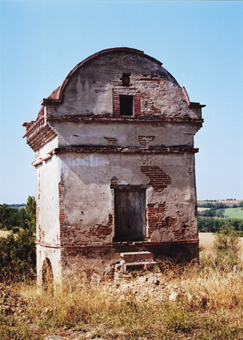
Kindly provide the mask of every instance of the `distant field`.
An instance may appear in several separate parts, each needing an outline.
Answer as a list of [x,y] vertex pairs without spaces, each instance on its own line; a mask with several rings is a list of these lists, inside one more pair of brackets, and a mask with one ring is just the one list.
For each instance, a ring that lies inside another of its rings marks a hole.
[[225,211],[224,216],[227,218],[243,218],[243,211],[241,209],[243,208],[226,208]]
[[[210,233],[199,233],[199,245],[202,246],[203,246],[205,253],[208,254],[208,253],[213,251],[214,235],[216,234]],[[243,256],[243,239],[242,237],[240,238],[241,242],[241,246],[242,258]]]
[[10,235],[10,231],[4,231],[0,230],[0,237],[6,237],[9,233]]
[[214,234],[212,233],[199,233],[199,245],[203,247],[206,253],[212,252],[213,250]]

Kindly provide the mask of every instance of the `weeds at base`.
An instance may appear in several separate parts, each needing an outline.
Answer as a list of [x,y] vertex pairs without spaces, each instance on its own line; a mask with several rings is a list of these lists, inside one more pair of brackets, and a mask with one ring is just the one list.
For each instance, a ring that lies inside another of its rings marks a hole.
[[192,295],[198,291],[207,292],[208,299],[205,304],[200,304],[194,299],[189,301],[183,297],[173,302],[168,300],[163,302],[150,299],[138,302],[136,296],[131,290],[124,293],[124,299],[119,299],[120,291],[107,283],[94,287],[82,283],[75,289],[68,285],[61,291],[56,290],[55,294],[48,292],[37,294],[35,285],[27,285],[13,284],[11,289],[18,292],[26,301],[24,309],[25,321],[21,321],[17,315],[12,314],[6,315],[2,313],[0,317],[0,340],[42,340],[52,334],[73,334],[78,339],[95,339],[99,338],[108,339],[197,339],[214,340],[225,339],[230,340],[243,339],[243,270],[221,271],[210,268],[199,268],[174,269],[174,270],[167,269],[165,273],[160,274],[160,284],[171,285],[189,289]]

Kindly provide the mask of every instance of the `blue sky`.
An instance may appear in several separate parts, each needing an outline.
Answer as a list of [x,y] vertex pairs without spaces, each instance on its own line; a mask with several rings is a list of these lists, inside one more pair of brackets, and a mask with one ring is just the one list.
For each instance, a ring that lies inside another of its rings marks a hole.
[[102,49],[113,47],[130,47],[139,49],[161,61],[163,65],[177,80],[181,86],[185,86],[191,100],[208,105],[203,110],[204,126],[196,135],[195,144],[200,150],[196,157],[197,199],[213,199],[230,198],[243,199],[243,2],[239,1],[125,1],[60,1],[49,0],[22,1],[0,0],[0,203],[24,203],[29,195],[35,195],[35,171],[31,163],[34,159],[34,153],[22,137],[26,130],[21,126],[23,122],[35,120],[40,107],[40,101],[56,89],[74,66],[88,56]]

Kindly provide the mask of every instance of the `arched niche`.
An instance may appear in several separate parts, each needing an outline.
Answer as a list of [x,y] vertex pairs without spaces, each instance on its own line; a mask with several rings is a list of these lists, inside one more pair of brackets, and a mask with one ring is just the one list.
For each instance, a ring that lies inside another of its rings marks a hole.
[[46,290],[53,289],[53,272],[51,263],[49,259],[50,258],[45,258],[45,259],[42,266],[42,285],[45,291]]

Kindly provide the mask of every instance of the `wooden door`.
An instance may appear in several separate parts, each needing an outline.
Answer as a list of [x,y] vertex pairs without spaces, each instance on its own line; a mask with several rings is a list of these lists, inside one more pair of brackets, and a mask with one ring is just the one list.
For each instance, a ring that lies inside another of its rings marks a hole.
[[145,190],[115,190],[115,234],[114,241],[138,241],[144,239],[145,229]]

